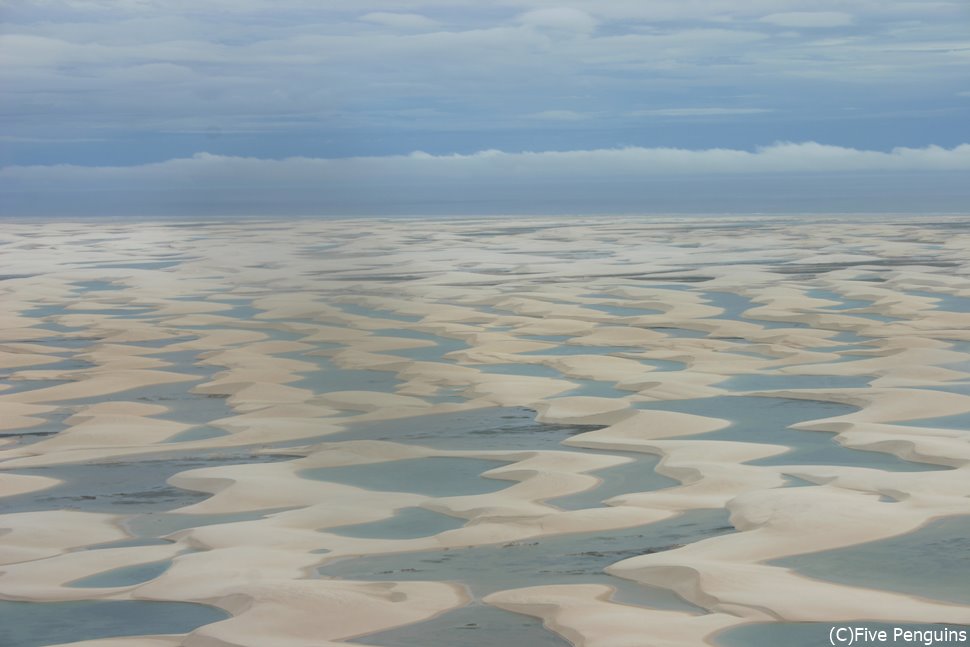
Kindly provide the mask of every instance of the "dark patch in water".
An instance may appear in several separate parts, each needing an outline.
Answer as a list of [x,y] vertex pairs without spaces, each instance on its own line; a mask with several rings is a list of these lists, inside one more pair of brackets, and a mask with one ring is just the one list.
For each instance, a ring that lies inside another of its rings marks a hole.
[[66,509],[121,514],[135,514],[165,511],[197,502],[207,498],[210,494],[181,489],[166,484],[167,479],[177,473],[197,468],[285,460],[282,456],[253,455],[249,453],[223,454],[210,452],[209,455],[189,457],[184,454],[167,459],[153,458],[138,460],[54,466],[11,470],[12,473],[50,477],[65,481],[51,488],[4,498],[3,503],[4,512],[17,512]]
[[507,611],[479,603],[472,604],[420,623],[406,626],[348,641],[349,643],[385,647],[493,647],[497,645],[527,645],[531,647],[567,647],[571,645],[556,634],[544,628],[540,619]]
[[326,532],[343,536],[363,538],[398,539],[408,539],[429,536],[464,526],[465,519],[457,518],[418,507],[409,507],[397,510],[393,516],[373,522],[328,528]]
[[686,513],[655,523],[631,528],[577,533],[491,545],[385,555],[374,555],[341,560],[319,568],[321,576],[363,581],[435,581],[458,582],[468,587],[476,599],[496,591],[539,585],[578,584],[606,584],[619,590],[614,599],[624,603],[690,611],[698,609],[668,591],[644,586],[603,573],[604,568],[622,559],[675,548],[702,539],[733,532],[726,510],[705,510]]
[[535,413],[529,409],[509,407],[505,408],[491,407],[483,409],[427,415],[395,420],[354,424],[345,432],[327,436],[327,441],[362,440],[380,440],[433,447],[437,449],[478,450],[500,449],[511,451],[526,449],[560,449],[569,451],[568,447],[560,446],[561,441],[575,434],[600,428],[594,425],[565,425],[543,424],[535,421]]

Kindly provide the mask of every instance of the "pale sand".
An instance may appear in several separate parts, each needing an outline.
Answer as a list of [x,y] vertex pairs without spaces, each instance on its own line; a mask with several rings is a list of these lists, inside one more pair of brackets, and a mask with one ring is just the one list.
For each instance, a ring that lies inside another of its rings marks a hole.
[[[19,600],[163,600],[215,604],[234,616],[187,634],[84,641],[85,647],[244,647],[326,645],[426,619],[467,603],[469,594],[457,584],[437,582],[352,582],[318,577],[315,568],[339,558],[492,545],[648,525],[690,510],[728,509],[737,532],[615,562],[608,573],[673,591],[707,612],[692,614],[613,602],[610,588],[597,584],[537,586],[493,592],[486,603],[536,617],[573,644],[590,646],[697,645],[724,628],[752,621],[892,621],[970,623],[970,607],[811,579],[765,562],[782,557],[848,546],[910,532],[941,516],[970,514],[970,445],[966,428],[934,427],[926,419],[970,413],[970,394],[939,390],[969,380],[970,315],[946,301],[970,296],[970,237],[961,230],[864,221],[791,223],[739,219],[684,222],[499,219],[476,221],[370,221],[364,238],[356,221],[218,223],[199,229],[156,224],[112,225],[113,247],[77,239],[90,228],[72,224],[10,225],[0,274],[31,275],[0,282],[6,312],[0,317],[0,368],[11,377],[0,391],[1,497],[40,495],[60,483],[55,477],[20,474],[17,469],[217,452],[244,458],[175,474],[169,484],[208,496],[174,511],[184,515],[264,514],[166,533],[172,543],[91,550],[84,547],[129,538],[122,505],[115,514],[62,510],[0,514],[0,598]],[[735,375],[768,375],[868,377],[870,387],[752,390],[751,394],[852,404],[857,412],[794,424],[801,434],[823,434],[836,443],[956,469],[899,473],[852,466],[747,464],[785,453],[785,446],[692,437],[727,427],[725,419],[639,408],[642,403],[726,395],[722,381]],[[357,424],[397,420],[406,428],[435,413],[475,414],[493,407],[524,407],[549,425],[598,425],[551,448],[506,449],[499,434],[487,450],[448,450],[414,444],[335,438]],[[457,496],[376,491],[300,476],[308,468],[378,464],[429,457],[490,459],[494,492]],[[656,455],[657,472],[681,483],[664,489],[615,495],[602,507],[563,511],[548,501],[586,491],[604,481],[597,473],[632,461],[617,451]],[[463,521],[462,526],[410,539],[355,538],[332,531],[346,525],[378,522],[415,506]],[[70,582],[118,568],[171,558],[173,566],[149,582],[122,587],[78,588]],[[163,269],[94,266],[154,261],[162,245],[177,263]],[[313,381],[322,359],[345,374],[321,387]],[[538,228],[507,236],[475,233],[511,225]],[[39,226],[49,247],[21,245]],[[657,370],[650,360],[680,361],[683,370]],[[607,395],[574,393],[591,385],[612,388]],[[787,489],[788,475],[817,485]],[[256,462],[263,448],[286,460]],[[933,258],[941,264],[907,264],[906,257]],[[732,237],[707,224],[733,224]],[[77,281],[105,281],[80,291]],[[203,424],[215,432],[192,438]],[[54,314],[29,315],[38,306]]]

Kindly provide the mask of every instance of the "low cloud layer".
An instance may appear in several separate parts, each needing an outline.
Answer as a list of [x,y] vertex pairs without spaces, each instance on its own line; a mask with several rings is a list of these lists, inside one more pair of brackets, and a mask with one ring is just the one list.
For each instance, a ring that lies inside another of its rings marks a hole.
[[245,213],[305,215],[444,213],[683,212],[756,211],[760,208],[793,212],[891,210],[900,211],[954,211],[965,205],[970,194],[962,182],[970,168],[970,143],[954,147],[898,148],[885,152],[808,143],[778,143],[751,151],[728,149],[627,148],[549,152],[507,152],[489,150],[467,155],[432,155],[418,152],[403,156],[327,159],[298,157],[278,160],[206,154],[135,166],[93,167],[72,165],[7,167],[0,170],[0,190],[6,215],[197,215]]

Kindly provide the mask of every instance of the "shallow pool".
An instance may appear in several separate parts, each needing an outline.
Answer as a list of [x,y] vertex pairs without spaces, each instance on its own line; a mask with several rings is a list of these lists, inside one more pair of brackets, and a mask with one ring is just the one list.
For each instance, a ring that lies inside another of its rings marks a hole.
[[850,449],[835,442],[833,433],[791,429],[790,424],[844,415],[857,410],[854,406],[824,401],[739,395],[643,403],[638,404],[638,408],[683,412],[731,421],[729,426],[719,430],[680,438],[684,439],[715,440],[771,444],[787,446],[791,451],[776,456],[750,461],[750,465],[831,465],[874,468],[890,471],[925,471],[951,468],[931,464],[904,460],[888,453]]
[[172,560],[161,560],[141,564],[137,564],[113,569],[99,573],[70,582],[67,586],[79,588],[100,588],[133,586],[154,579],[166,571],[172,565]]
[[555,425],[536,422],[535,413],[530,409],[515,407],[489,407],[478,409],[427,415],[384,421],[350,424],[346,432],[327,436],[327,441],[366,440],[378,440],[425,446],[445,450],[492,450],[515,451],[534,449],[557,449],[571,451],[560,442],[573,435],[599,428],[591,425]]
[[60,602],[23,602],[0,600],[0,625],[4,647],[39,647],[47,645],[122,636],[187,633],[201,626],[229,618],[229,614],[215,607],[198,604],[146,601],[82,601]]
[[322,576],[353,580],[378,581],[448,581],[466,585],[476,600],[496,591],[539,585],[580,584],[604,584],[616,588],[613,599],[620,603],[691,612],[701,611],[669,590],[647,586],[606,574],[603,569],[623,559],[674,548],[706,538],[734,532],[725,510],[700,510],[686,513],[655,523],[632,528],[576,533],[490,545],[384,555],[373,555],[336,561],[318,569]]
[[327,528],[326,532],[343,536],[363,538],[396,539],[408,539],[431,536],[446,531],[461,527],[466,523],[465,519],[453,517],[418,507],[408,507],[397,510],[391,517],[372,522]]
[[475,602],[469,605],[437,616],[426,621],[347,641],[352,644],[370,645],[386,647],[493,647],[497,645],[539,647],[567,647],[571,644],[545,628],[540,619],[507,611],[486,605],[480,602]]
[[603,501],[612,497],[625,494],[651,491],[680,485],[680,481],[658,474],[655,470],[660,458],[649,454],[643,454],[631,462],[588,473],[603,480],[591,490],[545,500],[550,504],[566,510],[586,509],[601,506]]
[[806,576],[852,586],[885,590],[970,606],[970,515],[941,518],[913,532],[895,537],[849,547],[773,560],[771,564],[793,569]]

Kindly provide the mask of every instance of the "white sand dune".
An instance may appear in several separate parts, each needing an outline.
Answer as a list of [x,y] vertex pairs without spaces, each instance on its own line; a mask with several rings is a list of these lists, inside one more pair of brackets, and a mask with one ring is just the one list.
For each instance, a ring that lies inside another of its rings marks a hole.
[[[970,515],[970,263],[967,218],[951,217],[925,227],[918,221],[720,219],[517,219],[368,221],[313,220],[196,223],[8,224],[0,257],[0,286],[0,507],[0,539],[0,599],[33,602],[118,600],[193,602],[222,608],[232,616],[182,635],[111,637],[69,643],[75,647],[319,647],[428,620],[470,603],[476,583],[453,576],[402,577],[411,556],[575,541],[578,555],[585,537],[651,529],[706,510],[729,513],[733,532],[686,531],[665,545],[622,549],[604,569],[616,584],[639,583],[671,592],[696,610],[680,611],[623,601],[601,579],[551,583],[514,579],[483,597],[486,605],[536,617],[571,644],[589,647],[689,646],[709,643],[717,632],[750,622],[869,621],[970,624],[970,607],[947,600],[813,578],[770,562],[914,533],[937,519]],[[852,405],[856,410],[790,422],[786,437],[875,460],[834,465],[793,460],[769,432],[757,439],[732,437],[731,412],[702,415],[654,406],[729,395],[758,408],[768,399]],[[350,560],[400,559],[400,567],[359,581],[319,575],[318,569]],[[81,579],[161,561],[172,565],[147,581],[104,587],[74,586]],[[478,471],[446,472],[428,490],[421,468],[394,482],[404,465],[458,465]],[[318,478],[326,468],[384,476],[372,483]],[[417,534],[396,536],[387,529],[412,513],[420,520]],[[112,468],[139,482],[129,490],[109,477]],[[458,488],[469,480],[489,487],[469,493]],[[750,379],[751,389],[731,389],[734,377]],[[76,477],[92,465],[104,479]],[[46,246],[25,244],[39,232]],[[912,469],[893,469],[893,456]]]

